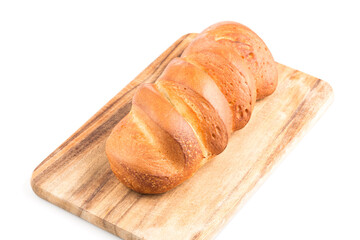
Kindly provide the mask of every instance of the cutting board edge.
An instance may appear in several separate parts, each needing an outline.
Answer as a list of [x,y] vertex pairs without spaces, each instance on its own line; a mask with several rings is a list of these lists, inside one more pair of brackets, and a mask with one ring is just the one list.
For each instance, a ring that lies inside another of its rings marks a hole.
[[[119,231],[124,231],[123,234],[133,234],[113,224],[113,228],[106,227],[104,223],[101,224],[97,221],[89,220],[88,214],[92,215],[84,209],[82,209],[68,201],[62,199],[47,191],[41,187],[41,184],[37,184],[34,180],[38,169],[41,165],[54,157],[54,156],[60,152],[59,147],[38,165],[34,170],[31,177],[31,186],[35,194],[41,198],[52,203],[57,206],[109,232],[121,237]],[[319,79],[321,84],[326,85],[329,91],[327,96],[324,100],[322,105],[311,120],[309,120],[294,138],[286,147],[284,152],[279,155],[277,161],[280,163],[304,136],[316,123],[321,117],[332,103],[334,100],[334,93],[330,84],[323,80]],[[236,214],[247,201],[247,199],[251,197],[263,183],[271,174],[274,170],[277,164],[274,164],[269,173],[265,174],[255,186],[246,195],[245,200],[235,206],[235,211],[229,211],[229,216],[219,224],[218,223],[212,234],[208,233],[206,237],[215,236],[220,233],[220,231],[224,225],[230,221],[232,217]],[[109,104],[116,98],[117,94],[109,101],[73,134],[63,143],[70,141],[73,136],[77,134],[77,132],[100,113],[104,111]],[[131,85],[138,85],[137,78],[128,83],[124,89]],[[193,37],[197,35],[191,33],[183,36],[178,40],[189,37]],[[143,71],[139,75],[146,71],[153,63],[152,63]],[[286,68],[294,69],[280,63],[277,64],[287,67]],[[143,239],[136,236],[132,235],[132,237]],[[161,58],[161,54],[157,59]],[[121,90],[120,94],[124,90]],[[93,217],[97,217],[94,214]]]
[[[301,140],[319,120],[325,113],[328,108],[330,107],[334,100],[334,93],[330,84],[324,80],[320,80],[322,84],[326,85],[329,89],[328,93],[328,97],[324,99],[323,103],[313,118],[304,125],[301,130],[291,141],[287,146],[283,152],[278,157],[277,164],[274,164],[270,171],[261,178],[256,184],[253,189],[250,190],[242,200],[240,204],[235,205],[235,210],[229,212],[229,216],[218,224],[216,228],[213,232],[203,236],[204,238],[209,237],[216,237],[223,230],[223,226],[229,223],[232,219],[240,210],[251,196],[253,196],[256,192],[262,185],[272,174],[276,170],[279,165],[295,147]],[[91,221],[87,215],[88,214],[94,217],[102,220],[101,218],[90,213],[89,213],[84,209],[82,209],[68,201],[64,200],[41,188],[41,187],[34,183],[33,181],[35,169],[31,178],[31,186],[35,194],[41,198],[73,214],[100,228],[120,237],[125,234],[127,235],[130,234],[127,230],[115,225],[111,228],[105,226],[99,223],[103,221]],[[131,236],[136,238],[141,239],[143,238],[133,235]],[[282,64],[280,64],[288,68],[292,68]]]
[[[81,139],[83,134],[93,125],[97,122],[98,118],[106,111],[108,110],[109,106],[113,105],[117,101],[119,97],[127,94],[130,90],[135,88],[139,85],[144,82],[143,75],[149,74],[148,72],[154,68],[154,65],[161,65],[167,57],[172,53],[177,51],[177,48],[182,48],[178,45],[184,44],[183,43],[187,44],[199,34],[197,33],[188,33],[183,35],[178,39],[169,47],[163,52],[152,62],[132,80],[114,96],[109,100],[88,120],[83,124],[72,134],[53,151],[43,160],[36,166],[32,173],[31,180],[31,187],[37,183],[33,183],[33,181],[38,169],[44,164],[50,160],[61,154],[61,153],[68,144],[77,139]],[[183,50],[179,53],[181,54]]]
[[[183,50],[179,51],[178,49],[182,49],[181,44],[187,44],[199,34],[195,33],[188,33],[183,35],[178,39],[169,47],[163,52],[131,81],[114,96],[103,106],[88,120],[58,147],[36,166],[31,175],[30,184],[33,191],[38,197],[51,203],[58,207],[67,211],[115,235],[121,237],[120,235],[133,235],[125,229],[121,229],[114,224],[112,228],[106,227],[112,223],[105,224],[103,220],[101,225],[98,221],[91,221],[85,218],[88,211],[82,209],[68,201],[56,196],[52,193],[42,188],[40,183],[34,180],[42,172],[40,168],[43,165],[50,162],[63,152],[66,152],[67,148],[70,143],[82,138],[86,135],[88,130],[99,121],[98,117],[108,110],[108,106],[112,106],[117,101],[119,97],[127,94],[130,90],[135,88],[146,80],[143,79],[143,75],[150,75],[150,70],[157,69],[162,65],[167,58],[173,59],[172,54],[176,56],[181,54]],[[89,217],[98,217],[90,213]]]

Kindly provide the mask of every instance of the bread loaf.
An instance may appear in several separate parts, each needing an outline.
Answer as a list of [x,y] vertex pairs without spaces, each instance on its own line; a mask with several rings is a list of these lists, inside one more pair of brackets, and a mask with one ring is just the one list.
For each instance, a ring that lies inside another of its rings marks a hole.
[[131,110],[115,127],[108,138],[106,144],[106,152],[111,168],[120,181],[128,187],[140,193],[148,194],[163,193],[177,186],[189,178],[204,164],[226,148],[231,133],[244,127],[250,119],[256,100],[272,94],[277,86],[277,72],[275,63],[271,54],[263,41],[250,29],[236,22],[221,22],[207,28],[194,39],[185,50],[180,57],[172,60],[154,84],[143,84],[139,86],[133,97]]

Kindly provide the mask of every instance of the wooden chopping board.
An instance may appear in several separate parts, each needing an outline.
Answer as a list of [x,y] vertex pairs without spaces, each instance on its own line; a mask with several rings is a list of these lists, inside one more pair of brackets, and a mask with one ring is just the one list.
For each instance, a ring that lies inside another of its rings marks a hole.
[[333,93],[330,85],[319,79],[280,64],[278,64],[279,76],[279,85],[274,94],[258,102],[248,126],[233,134],[225,151],[204,166],[191,178],[178,187],[164,194],[158,195],[141,195],[126,188],[118,181],[111,171],[104,151],[105,141],[112,129],[131,109],[131,99],[137,86],[144,82],[154,82],[171,59],[180,55],[184,49],[197,34],[188,34],[178,40],[121,91],[77,131],[43,161],[34,171],[31,181],[34,192],[42,198],[124,239],[212,239],[222,227],[264,180],[283,156],[315,121],[328,106],[333,98]]

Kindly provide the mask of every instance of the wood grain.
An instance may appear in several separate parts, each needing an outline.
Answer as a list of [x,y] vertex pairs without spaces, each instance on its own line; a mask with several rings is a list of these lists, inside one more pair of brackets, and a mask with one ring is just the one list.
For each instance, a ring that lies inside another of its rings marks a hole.
[[273,95],[257,102],[252,118],[245,128],[233,134],[225,151],[204,166],[190,179],[178,187],[164,194],[158,195],[141,195],[126,188],[118,181],[111,171],[104,151],[105,141],[113,127],[129,112],[134,91],[139,84],[145,82],[154,82],[171,59],[180,55],[189,42],[197,35],[188,33],[177,41],[112,99],[77,131],[43,161],[34,171],[31,181],[32,188],[37,195],[78,216],[124,239],[211,239],[269,174],[283,156],[316,120],[331,102],[333,96],[332,89],[326,82],[278,63],[279,75],[279,86]]

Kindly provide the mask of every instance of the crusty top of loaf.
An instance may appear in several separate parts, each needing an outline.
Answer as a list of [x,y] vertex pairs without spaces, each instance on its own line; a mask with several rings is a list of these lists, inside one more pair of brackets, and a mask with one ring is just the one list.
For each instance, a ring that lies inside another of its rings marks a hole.
[[176,109],[180,113],[193,129],[195,134],[203,148],[205,153],[205,157],[209,157],[215,154],[216,155],[222,152],[227,145],[228,139],[227,131],[225,125],[219,115],[211,104],[199,94],[188,87],[178,82],[162,80],[156,82],[156,86],[165,94]]
[[232,111],[233,119],[233,131],[238,130],[245,126],[250,118],[254,103],[252,98],[256,93],[256,89],[247,83],[250,80],[245,78],[243,73],[238,70],[232,63],[222,56],[209,51],[202,51],[192,54],[186,55],[185,60],[197,66],[205,71],[215,82],[227,100]]
[[193,162],[203,158],[204,154],[199,143],[195,133],[189,124],[175,108],[164,95],[160,93],[158,89],[152,84],[144,84],[139,86],[134,95],[132,103],[135,106],[139,107],[145,113],[161,128],[172,136],[180,145],[185,156],[185,165],[193,165]]
[[212,78],[204,71],[200,68],[188,62],[183,58],[174,58],[167,66],[163,72],[158,79],[157,83],[164,81],[169,81],[169,80],[180,83],[196,92],[209,102],[214,108],[226,126],[228,135],[232,134],[232,113],[229,105],[225,97],[220,90]]
[[134,190],[141,193],[161,193],[170,190],[190,177],[207,161],[224,150],[233,131],[243,128],[249,121],[256,101],[272,93],[277,85],[277,73],[274,59],[263,41],[252,31],[243,25],[233,22],[222,22],[211,26],[198,35],[189,45],[180,57],[172,60],[154,84],[143,84],[138,87],[132,99],[132,108],[128,115],[119,122],[110,135],[106,143],[106,151],[112,170],[122,183]]
[[183,56],[188,54],[205,50],[212,51],[222,55],[230,60],[235,64],[242,63],[236,58],[241,57],[255,78],[257,94],[257,99],[263,98],[273,93],[277,85],[277,71],[274,59],[266,45],[259,36],[247,27],[239,23],[233,22],[220,22],[209,27],[197,36],[184,51]]

